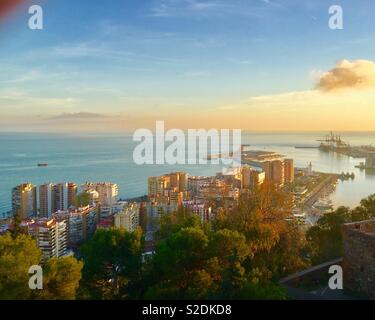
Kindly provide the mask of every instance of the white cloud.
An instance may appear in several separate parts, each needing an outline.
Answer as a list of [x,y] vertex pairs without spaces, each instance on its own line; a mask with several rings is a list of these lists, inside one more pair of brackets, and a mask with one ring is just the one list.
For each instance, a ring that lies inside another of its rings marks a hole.
[[327,72],[323,73],[318,82],[316,87],[320,90],[328,92],[330,91],[341,90],[356,89],[354,90],[363,89],[375,89],[375,64],[373,61],[365,60],[357,60],[352,62],[347,60],[342,60],[333,68]]

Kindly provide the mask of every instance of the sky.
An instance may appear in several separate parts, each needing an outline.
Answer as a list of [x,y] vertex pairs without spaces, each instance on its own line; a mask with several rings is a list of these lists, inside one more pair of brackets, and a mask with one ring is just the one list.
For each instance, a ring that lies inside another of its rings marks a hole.
[[[23,4],[14,11],[0,14],[0,131],[70,132],[75,131],[120,132],[155,126],[155,120],[164,120],[168,128],[235,128],[258,131],[330,130],[345,131],[374,131],[375,113],[375,2],[371,0],[208,0],[107,0],[66,0],[62,1],[34,0]],[[43,30],[28,29],[28,7],[33,4],[42,5],[44,22]],[[331,30],[328,26],[330,5],[341,5],[344,13],[344,30]]]

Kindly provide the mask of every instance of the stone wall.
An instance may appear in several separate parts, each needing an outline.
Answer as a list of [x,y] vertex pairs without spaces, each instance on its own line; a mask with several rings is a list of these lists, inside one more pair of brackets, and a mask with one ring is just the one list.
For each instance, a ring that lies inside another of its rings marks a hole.
[[375,297],[375,220],[371,220],[369,221],[365,221],[346,224],[343,225],[342,229],[344,248],[343,270],[344,274],[344,289],[348,289],[360,294],[370,297]]

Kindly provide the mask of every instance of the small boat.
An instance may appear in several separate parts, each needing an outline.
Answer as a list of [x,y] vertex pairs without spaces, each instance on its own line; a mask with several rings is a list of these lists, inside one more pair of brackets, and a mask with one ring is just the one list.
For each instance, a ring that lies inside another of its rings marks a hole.
[[46,167],[49,165],[46,163],[40,163],[39,162],[38,167]]

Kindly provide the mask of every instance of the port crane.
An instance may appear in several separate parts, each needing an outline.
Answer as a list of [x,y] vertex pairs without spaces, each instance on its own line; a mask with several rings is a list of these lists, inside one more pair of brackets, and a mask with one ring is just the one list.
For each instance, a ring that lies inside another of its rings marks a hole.
[[330,134],[326,135],[324,139],[322,139],[316,140],[322,143],[319,145],[323,148],[335,149],[338,148],[348,148],[351,146],[350,145],[342,140],[340,135],[335,135],[331,130]]

